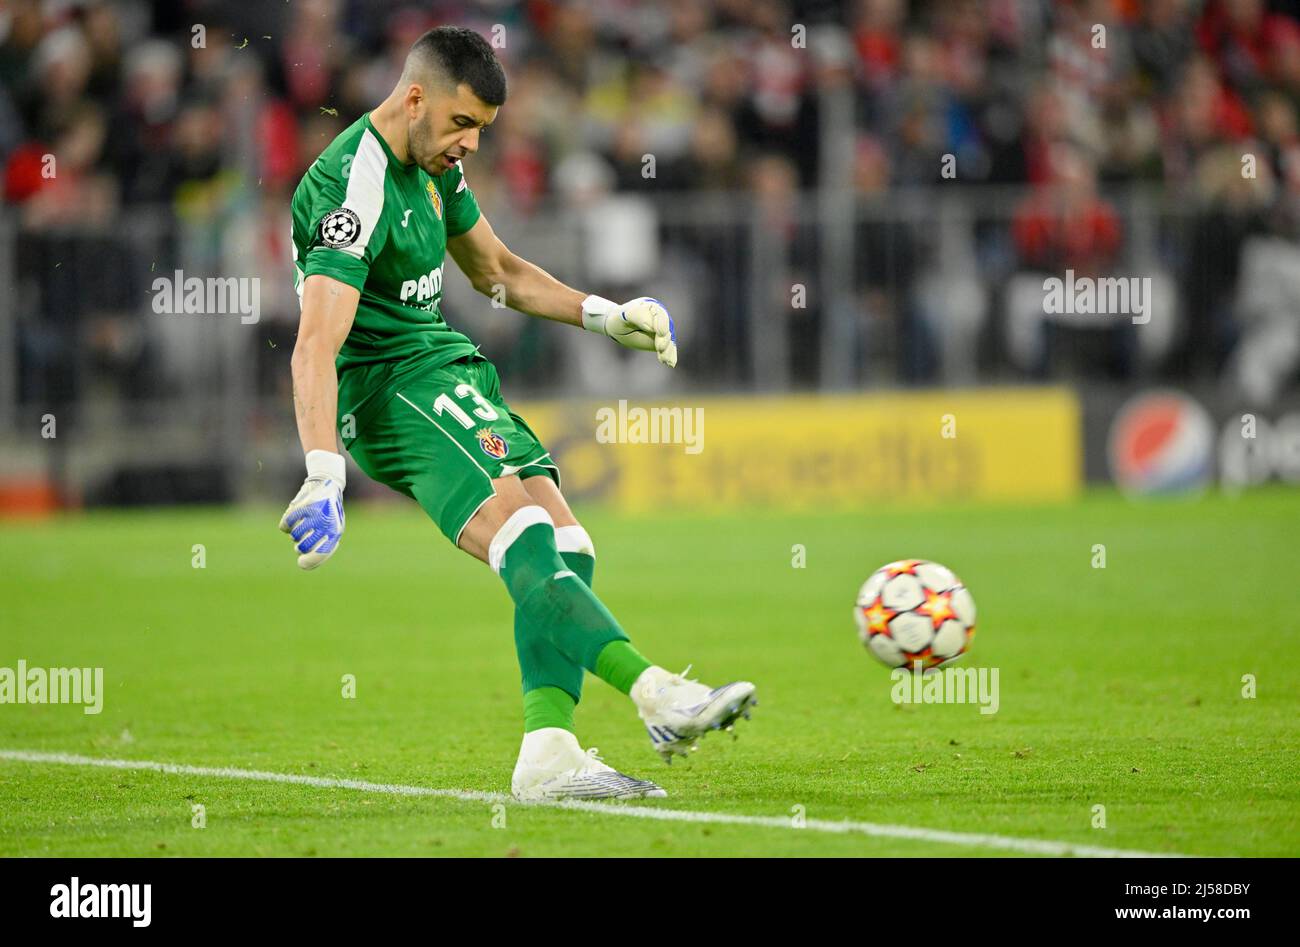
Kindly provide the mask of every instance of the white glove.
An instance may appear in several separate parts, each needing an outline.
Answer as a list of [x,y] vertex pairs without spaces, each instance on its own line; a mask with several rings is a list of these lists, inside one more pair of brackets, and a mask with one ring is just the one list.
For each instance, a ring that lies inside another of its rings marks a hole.
[[674,368],[678,359],[673,319],[662,303],[650,297],[639,297],[621,305],[593,295],[586,297],[582,305],[583,328],[607,336],[620,344],[633,349],[656,352],[661,363]]
[[290,534],[299,553],[298,566],[305,570],[313,569],[330,557],[337,548],[344,529],[344,517],[342,495],[345,484],[345,464],[342,455],[325,450],[312,450],[306,454],[307,478],[280,520],[279,529]]

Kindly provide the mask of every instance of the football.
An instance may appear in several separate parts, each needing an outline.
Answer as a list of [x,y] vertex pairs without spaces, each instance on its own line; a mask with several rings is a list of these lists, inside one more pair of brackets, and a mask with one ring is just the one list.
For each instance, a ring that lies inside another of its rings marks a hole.
[[976,607],[970,592],[952,570],[937,563],[915,558],[890,563],[876,570],[860,588],[854,611],[859,635],[865,647],[880,661],[891,668],[913,666],[919,661],[923,671],[955,661],[967,651],[975,631]]

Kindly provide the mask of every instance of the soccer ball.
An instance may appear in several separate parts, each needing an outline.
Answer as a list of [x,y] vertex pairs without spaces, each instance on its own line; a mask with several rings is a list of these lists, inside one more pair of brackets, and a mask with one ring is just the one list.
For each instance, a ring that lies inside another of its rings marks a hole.
[[919,661],[923,671],[955,661],[967,651],[975,631],[976,609],[971,594],[952,571],[940,564],[924,560],[908,559],[890,563],[875,571],[860,588],[854,611],[860,637],[864,645],[876,658],[889,667],[913,667]]

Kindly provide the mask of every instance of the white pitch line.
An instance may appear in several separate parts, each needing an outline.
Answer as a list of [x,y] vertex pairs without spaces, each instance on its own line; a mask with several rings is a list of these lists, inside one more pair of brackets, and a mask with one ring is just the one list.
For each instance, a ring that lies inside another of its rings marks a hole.
[[503,803],[580,811],[602,815],[677,822],[744,825],[771,828],[904,839],[972,847],[990,848],[1034,855],[1131,858],[1177,858],[1185,856],[998,835],[947,831],[900,825],[807,818],[797,827],[791,817],[730,814],[575,800],[550,803],[517,803],[508,794],[371,782],[360,780],[331,778],[224,767],[209,767],[136,760],[98,758],[72,754],[0,749],[0,760],[160,772],[167,774],[294,784],[329,789],[343,789],[403,796],[444,798],[470,802]]

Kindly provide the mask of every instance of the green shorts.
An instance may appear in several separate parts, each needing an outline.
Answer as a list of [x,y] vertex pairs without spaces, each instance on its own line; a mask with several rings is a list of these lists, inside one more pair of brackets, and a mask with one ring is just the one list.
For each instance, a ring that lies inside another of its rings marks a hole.
[[501,396],[499,375],[491,362],[478,356],[469,356],[418,376],[400,386],[389,400],[358,425],[353,439],[344,438],[344,444],[360,468],[373,479],[416,500],[447,537],[455,544],[468,521],[495,492],[491,480],[502,477],[548,475],[559,485],[559,472],[543,445],[523,420],[512,412]]

